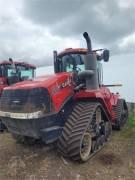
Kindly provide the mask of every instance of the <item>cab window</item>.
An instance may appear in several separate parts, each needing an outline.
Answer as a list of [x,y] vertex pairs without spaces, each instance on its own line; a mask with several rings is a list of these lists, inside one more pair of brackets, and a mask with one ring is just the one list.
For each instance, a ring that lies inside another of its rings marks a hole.
[[28,79],[32,79],[33,77],[33,70],[31,69],[27,70],[22,70],[21,73],[21,79],[25,80]]
[[65,55],[60,58],[59,59],[61,63],[60,62],[61,67],[62,68],[60,68],[62,72],[72,72],[76,71],[78,72],[83,71],[85,70],[84,61],[84,55],[80,54],[69,54]]

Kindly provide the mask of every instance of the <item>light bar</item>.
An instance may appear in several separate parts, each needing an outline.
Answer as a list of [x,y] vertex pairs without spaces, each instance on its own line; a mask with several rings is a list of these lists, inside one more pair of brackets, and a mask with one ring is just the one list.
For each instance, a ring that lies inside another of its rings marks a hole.
[[0,117],[4,117],[16,119],[35,119],[41,117],[43,117],[43,112],[41,111],[39,111],[31,113],[18,113],[8,112],[0,111]]

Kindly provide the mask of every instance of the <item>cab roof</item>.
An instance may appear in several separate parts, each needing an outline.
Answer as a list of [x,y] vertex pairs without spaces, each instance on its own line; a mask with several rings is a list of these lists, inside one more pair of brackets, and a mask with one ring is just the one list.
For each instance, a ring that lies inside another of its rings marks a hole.
[[87,49],[83,48],[68,48],[62,51],[63,52],[58,53],[58,56],[62,56],[66,54],[73,53],[77,53],[78,55],[78,53],[82,54],[86,54],[87,53]]
[[[67,48],[67,49],[65,49],[65,50],[59,53],[58,54],[59,57],[63,56],[63,55],[65,55],[65,54],[69,54],[69,53],[76,53],[76,54],[79,54],[80,53],[80,54],[86,54],[87,53],[87,49],[86,48]],[[98,50],[93,50],[94,53],[96,53],[96,51],[98,51]],[[99,49],[99,50],[101,50]]]
[[[15,65],[19,65],[29,67],[35,69],[36,69],[36,66],[35,66],[31,64],[25,63],[26,62],[13,61]],[[7,60],[4,60],[0,62],[0,65],[9,65],[13,63]]]

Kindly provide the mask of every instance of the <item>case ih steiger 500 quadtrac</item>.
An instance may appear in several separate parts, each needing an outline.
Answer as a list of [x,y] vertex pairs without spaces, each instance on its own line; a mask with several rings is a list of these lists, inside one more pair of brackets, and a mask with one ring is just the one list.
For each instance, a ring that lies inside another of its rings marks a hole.
[[36,78],[35,79],[19,83],[5,89],[2,94],[0,106],[0,116],[8,128],[9,132],[11,132],[15,138],[23,141],[27,141],[35,139],[40,139],[46,143],[46,144],[56,142],[58,150],[65,156],[75,160],[86,161],[103,147],[110,137],[112,129],[112,125],[119,128],[124,125],[127,120],[128,112],[125,100],[119,98],[119,94],[111,93],[109,89],[104,85],[102,83],[102,70],[100,60],[109,61],[109,51],[104,49],[102,54],[98,55],[97,51],[92,51],[90,36],[85,32],[83,35],[87,43],[87,49],[68,49],[57,55],[56,50],[54,53],[54,60],[55,74]]
[[[34,71],[36,68],[36,67],[30,64],[22,62],[18,62],[14,61],[10,58],[9,57],[9,61],[5,60],[0,62],[0,97],[1,97],[2,92],[4,88],[11,85],[16,83],[27,79],[35,77],[34,76]],[[5,129],[5,125],[3,124],[1,120],[0,121],[0,131],[3,131]]]

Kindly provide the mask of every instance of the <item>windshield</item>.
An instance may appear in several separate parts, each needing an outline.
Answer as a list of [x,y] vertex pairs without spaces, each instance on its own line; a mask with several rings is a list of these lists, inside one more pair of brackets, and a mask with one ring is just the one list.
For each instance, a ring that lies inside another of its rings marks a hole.
[[16,65],[17,72],[19,73],[19,76],[22,80],[31,79],[34,77],[34,69],[26,66]]
[[33,70],[31,69],[27,70],[22,70],[20,76],[21,74],[21,79],[25,80],[28,79],[32,79],[33,77]]
[[21,65],[17,65],[13,66],[12,64],[3,64],[5,65],[0,65],[0,76],[2,77],[6,77],[8,78],[14,76],[18,76],[21,80],[30,79],[34,77],[34,69],[32,68],[26,67],[28,66]]
[[61,72],[71,72],[76,71],[78,72],[83,71],[85,70],[84,61],[84,56],[86,55],[80,54],[68,54],[66,55],[65,55],[59,58],[60,64],[60,68]]

